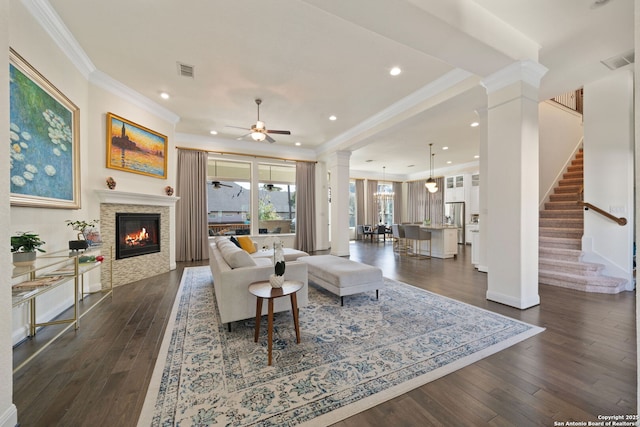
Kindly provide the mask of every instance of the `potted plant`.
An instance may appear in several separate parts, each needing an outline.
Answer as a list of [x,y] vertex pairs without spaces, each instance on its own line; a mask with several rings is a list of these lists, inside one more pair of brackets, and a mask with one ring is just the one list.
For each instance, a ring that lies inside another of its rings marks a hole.
[[91,227],[95,227],[99,222],[99,220],[95,219],[90,221],[78,220],[74,221],[66,220],[67,225],[71,227],[74,230],[78,231],[77,236],[77,240],[69,240],[69,250],[83,250],[88,248],[89,243],[86,237],[87,229]]
[[13,264],[16,266],[29,266],[35,264],[36,255],[36,251],[43,252],[46,252],[39,247],[46,243],[40,239],[39,235],[31,232],[17,232],[17,234],[11,237],[11,250],[13,254]]

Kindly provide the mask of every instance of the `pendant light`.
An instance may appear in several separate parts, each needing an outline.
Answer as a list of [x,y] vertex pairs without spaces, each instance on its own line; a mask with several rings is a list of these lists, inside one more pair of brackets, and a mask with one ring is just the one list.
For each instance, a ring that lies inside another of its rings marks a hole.
[[437,183],[433,177],[433,158],[434,154],[432,154],[432,145],[434,145],[430,143],[429,145],[430,159],[430,176],[427,180],[425,184],[425,186],[430,193],[434,193],[438,191]]
[[[391,200],[393,200],[395,193],[391,191],[391,192],[387,191],[387,189],[383,187],[383,191],[378,191],[374,193],[374,198],[383,202]],[[383,166],[383,177],[382,184],[384,185],[386,182],[386,177],[385,172],[386,166]]]

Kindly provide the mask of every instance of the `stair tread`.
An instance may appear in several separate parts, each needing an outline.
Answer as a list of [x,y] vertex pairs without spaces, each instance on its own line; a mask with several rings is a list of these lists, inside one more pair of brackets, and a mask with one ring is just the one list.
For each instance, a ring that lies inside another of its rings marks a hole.
[[576,282],[581,283],[586,283],[593,284],[593,282],[597,282],[601,283],[601,286],[616,286],[622,284],[626,284],[627,280],[626,279],[610,276],[601,275],[595,276],[586,276],[562,272],[551,271],[544,269],[539,269],[539,276],[543,276],[557,278],[563,278],[570,279]]

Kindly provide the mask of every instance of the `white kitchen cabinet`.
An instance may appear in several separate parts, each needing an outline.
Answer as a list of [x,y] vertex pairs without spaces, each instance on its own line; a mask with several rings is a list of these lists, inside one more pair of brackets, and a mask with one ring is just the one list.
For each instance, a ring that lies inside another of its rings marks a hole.
[[457,175],[455,176],[451,176],[445,177],[445,192],[444,196],[445,202],[461,202],[465,201],[465,175]]

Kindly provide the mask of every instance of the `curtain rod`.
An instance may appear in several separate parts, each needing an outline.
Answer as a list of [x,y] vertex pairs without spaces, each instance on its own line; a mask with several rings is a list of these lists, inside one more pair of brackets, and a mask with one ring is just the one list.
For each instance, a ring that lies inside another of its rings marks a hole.
[[302,160],[264,155],[255,155],[242,153],[222,151],[217,150],[210,150],[198,148],[184,147],[176,146],[175,148],[177,149],[193,151],[201,151],[205,152],[218,154],[223,155],[233,155],[249,157],[279,160],[286,161],[298,162],[311,163],[317,163],[317,161]]

